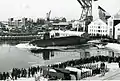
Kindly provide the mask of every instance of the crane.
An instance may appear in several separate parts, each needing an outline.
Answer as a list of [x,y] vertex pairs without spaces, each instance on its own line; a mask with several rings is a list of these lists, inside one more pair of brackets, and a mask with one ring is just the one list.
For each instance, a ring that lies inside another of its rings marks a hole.
[[49,13],[46,14],[47,18],[47,21],[50,21],[50,17],[51,11],[50,9]]
[[[82,8],[82,12],[79,20],[80,20],[81,23],[82,21],[82,27],[83,27],[85,32],[88,32],[88,28],[87,28],[89,23],[93,20],[92,11],[92,0],[77,0],[80,4]],[[98,0],[93,0],[96,1]]]

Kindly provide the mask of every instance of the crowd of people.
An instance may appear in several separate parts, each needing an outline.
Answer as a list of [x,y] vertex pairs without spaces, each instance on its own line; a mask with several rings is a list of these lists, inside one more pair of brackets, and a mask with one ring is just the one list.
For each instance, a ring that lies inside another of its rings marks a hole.
[[[99,55],[101,56],[93,56],[89,58],[83,58],[74,60],[68,61],[58,64],[53,64],[48,66],[48,67],[53,68],[64,68],[68,66],[75,67],[79,66],[78,65],[82,67],[93,69],[93,70],[93,74],[99,74],[100,72],[100,67],[99,69],[96,65],[96,69],[94,69],[92,68],[94,67],[88,66],[82,66],[82,65],[86,64],[100,62],[98,61],[105,62],[110,62],[108,63],[115,62],[120,62],[120,57],[115,57],[103,56]],[[17,69],[19,68],[14,68],[10,71],[12,72],[0,72],[0,80],[7,80],[5,79],[17,80],[17,79],[22,77],[25,78],[35,77],[33,76],[39,72],[42,72],[42,68],[39,66],[35,66],[37,67],[30,67],[26,69],[27,68]],[[104,64],[101,65],[104,66]],[[120,66],[120,63],[119,64]]]
[[0,71],[0,80],[7,80],[5,79],[9,80],[9,79],[13,80],[17,80],[19,78],[24,77],[22,78],[27,78],[34,77],[35,74],[37,74],[37,72],[41,72],[42,69],[38,66],[36,67],[29,67],[28,69],[22,68],[23,69],[14,68],[10,71],[12,72],[5,72],[1,73]]
[[107,63],[116,62],[120,62],[120,55],[119,57],[115,57],[107,56],[100,55],[98,56],[93,56],[89,58],[84,58],[73,60],[67,61],[59,64],[55,64],[51,65],[51,67],[62,68],[66,67],[67,66],[72,66],[81,65],[89,63],[101,62],[99,61],[104,62],[109,62]]

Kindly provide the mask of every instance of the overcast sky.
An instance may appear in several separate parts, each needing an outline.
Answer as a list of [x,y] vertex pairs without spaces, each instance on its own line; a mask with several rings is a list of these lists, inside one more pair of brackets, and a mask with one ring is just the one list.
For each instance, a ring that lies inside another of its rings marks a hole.
[[[19,17],[17,18],[26,17],[37,18],[37,17],[41,18],[45,18],[46,17],[46,13],[50,11],[51,9],[51,18],[56,17],[65,17],[70,20],[71,19],[79,19],[81,14],[81,7],[79,3],[78,4],[77,0],[0,0],[0,21],[3,20],[8,20],[8,18],[13,17]],[[93,5],[99,4],[97,5],[99,5],[107,11],[112,15],[116,13],[120,10],[120,0],[98,0],[98,1],[93,3]],[[94,14],[96,10],[94,9],[96,8],[98,8],[94,6],[93,9],[93,14]]]

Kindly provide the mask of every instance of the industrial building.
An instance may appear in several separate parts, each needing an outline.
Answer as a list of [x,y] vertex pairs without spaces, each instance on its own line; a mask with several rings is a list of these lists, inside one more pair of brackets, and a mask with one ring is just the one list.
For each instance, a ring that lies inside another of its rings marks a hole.
[[116,25],[115,28],[115,32],[114,39],[120,39],[120,23]]
[[100,19],[97,19],[95,20],[88,25],[88,33],[92,36],[108,36],[108,29],[109,29],[106,23]]
[[57,23],[52,23],[52,25],[54,28],[55,29],[65,29],[70,26],[71,26],[71,23],[67,22],[61,22]]
[[119,32],[119,28],[120,24],[119,26],[120,22],[120,11],[108,19],[108,23],[109,33],[110,38],[116,39],[120,38],[119,36],[120,36]]
[[9,18],[8,21],[8,25],[11,31],[11,29],[22,28],[20,27],[25,26],[27,22],[27,18],[23,18],[20,20],[21,19],[14,20],[14,18]]
[[109,36],[109,28],[107,24],[108,24],[107,21],[110,17],[111,17],[109,13],[105,11],[102,7],[98,6],[97,15],[99,16],[88,25],[88,33],[92,36]]
[[80,28],[81,22],[78,20],[74,20],[76,21],[72,22],[72,28]]

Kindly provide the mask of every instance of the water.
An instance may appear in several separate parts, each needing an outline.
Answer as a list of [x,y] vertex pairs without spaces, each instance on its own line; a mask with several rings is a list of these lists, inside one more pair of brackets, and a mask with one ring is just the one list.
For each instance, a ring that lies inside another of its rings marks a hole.
[[39,62],[41,62],[41,59],[40,59],[35,56],[32,55],[34,54],[32,54],[27,50],[23,50],[19,49],[14,46],[12,46],[4,44],[5,45],[1,45],[0,48],[0,71],[7,71],[13,68],[13,67],[20,68],[25,67],[26,68],[35,63],[35,64],[38,63],[43,64]]
[[[50,64],[57,63],[73,59],[86,58],[92,56],[101,55],[112,56],[114,52],[110,51],[112,50],[102,49],[98,49],[95,47],[85,47],[81,49],[81,46],[79,46],[76,48],[69,49],[65,50],[43,50],[36,53],[32,51],[32,53],[30,49],[24,48],[17,48],[15,44],[13,45],[11,45],[7,43],[8,44],[2,44],[1,42],[0,47],[0,72],[12,70],[10,69],[15,68],[27,68],[31,66],[32,65],[38,64],[42,65],[46,65]],[[120,55],[116,53],[115,55],[114,53],[114,56],[118,56]]]

